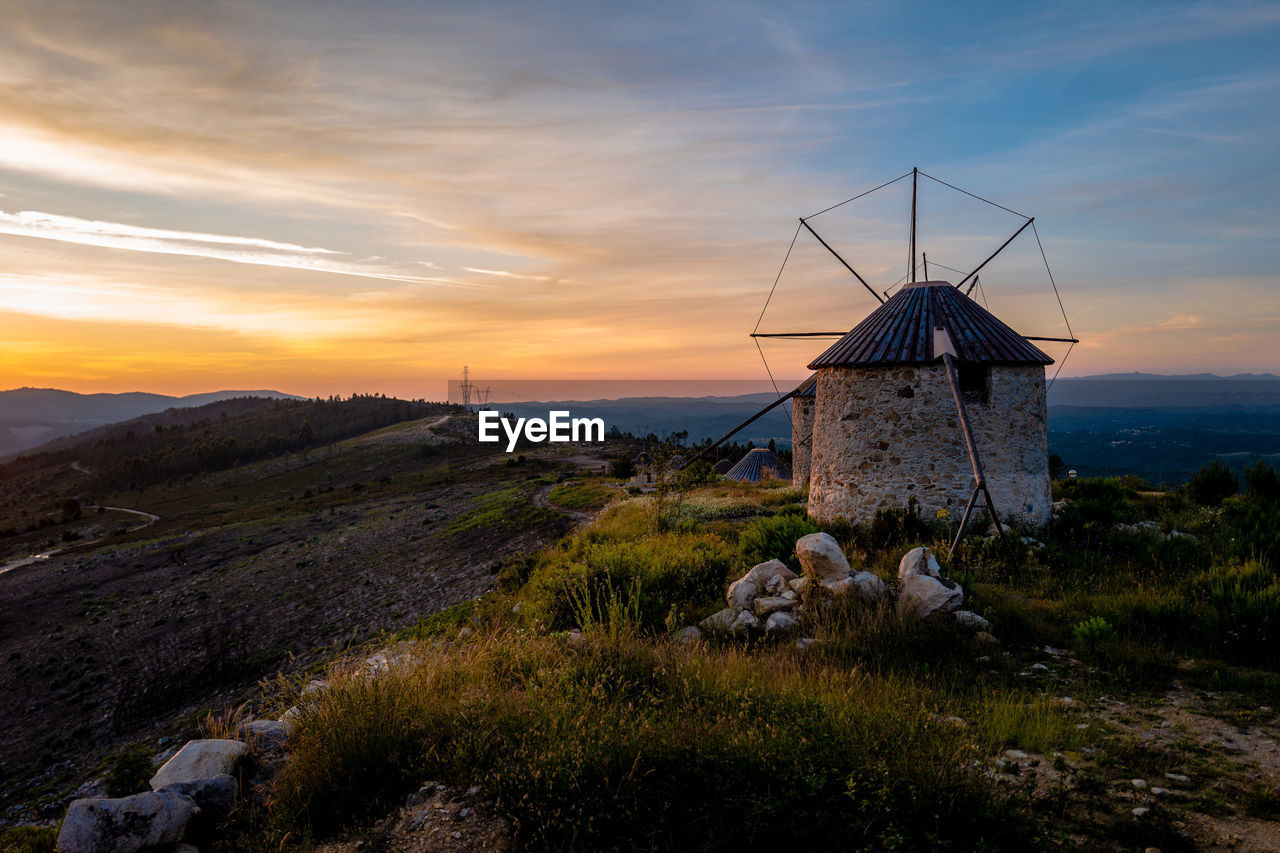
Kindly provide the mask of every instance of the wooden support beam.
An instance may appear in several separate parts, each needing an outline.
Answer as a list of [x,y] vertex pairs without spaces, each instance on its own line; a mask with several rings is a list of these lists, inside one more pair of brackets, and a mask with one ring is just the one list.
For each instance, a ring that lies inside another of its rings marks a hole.
[[964,402],[952,356],[949,352],[943,352],[942,356],[958,413],[973,471],[975,487],[960,528],[951,550],[952,555],[961,538],[970,513],[979,493],[985,497],[985,502],[1006,552],[1011,570],[1017,571],[1016,557],[1008,540],[987,486],[984,473],[966,408]]

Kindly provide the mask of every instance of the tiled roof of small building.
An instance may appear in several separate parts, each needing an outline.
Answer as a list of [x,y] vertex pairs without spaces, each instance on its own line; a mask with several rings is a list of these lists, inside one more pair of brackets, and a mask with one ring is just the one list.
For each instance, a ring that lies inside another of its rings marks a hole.
[[995,364],[1053,364],[1052,359],[951,284],[942,280],[908,284],[808,365],[809,369],[850,366],[931,363],[943,354],[934,351],[935,329],[945,329],[952,343],[956,360]]

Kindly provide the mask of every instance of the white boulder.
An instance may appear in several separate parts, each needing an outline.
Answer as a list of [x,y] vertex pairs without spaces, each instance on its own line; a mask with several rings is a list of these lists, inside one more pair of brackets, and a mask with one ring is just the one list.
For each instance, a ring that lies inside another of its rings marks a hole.
[[163,765],[150,782],[151,788],[155,791],[177,783],[201,781],[223,775],[234,775],[237,765],[248,753],[248,746],[240,741],[221,739],[192,740]]
[[765,625],[765,630],[767,634],[789,633],[797,628],[798,622],[790,613],[783,611],[776,611],[769,616]]
[[678,644],[686,646],[694,646],[701,642],[703,638],[703,633],[698,627],[689,625],[674,634],[673,638]]
[[937,612],[952,613],[960,608],[964,599],[963,590],[959,584],[940,575],[938,563],[929,548],[920,547],[910,550],[902,559],[899,568],[899,587],[898,610],[900,615],[925,618]]
[[992,626],[988,620],[973,612],[965,610],[955,610],[952,615],[957,624],[964,628],[978,632],[991,632]]
[[749,611],[743,611],[737,615],[732,626],[733,633],[744,633],[756,630],[760,627],[759,619]]
[[789,599],[779,596],[770,596],[766,597],[760,597],[755,600],[753,604],[754,613],[759,616],[764,617],[777,611],[788,610],[795,607],[796,603],[794,599]]
[[730,607],[727,607],[706,618],[700,622],[698,627],[708,634],[724,634],[732,631],[737,612]]
[[727,600],[730,608],[737,612],[749,609],[760,591],[760,586],[754,577],[749,573],[731,584],[727,592]]
[[850,578],[860,594],[869,601],[876,601],[887,598],[889,594],[888,588],[882,579],[873,573],[865,571],[858,571]]
[[58,849],[62,853],[134,853],[144,848],[180,842],[192,818],[201,811],[191,799],[172,792],[147,792],[119,799],[79,799],[71,803],[59,834]]
[[849,575],[851,570],[848,560],[833,537],[826,533],[814,533],[802,537],[796,541],[796,554],[807,572],[825,580],[838,580]]

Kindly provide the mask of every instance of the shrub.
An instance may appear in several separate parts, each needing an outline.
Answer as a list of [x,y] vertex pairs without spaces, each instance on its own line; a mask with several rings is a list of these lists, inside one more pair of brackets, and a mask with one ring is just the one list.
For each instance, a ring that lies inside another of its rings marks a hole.
[[635,475],[636,471],[636,467],[630,453],[624,453],[611,461],[610,466],[610,475],[619,479],[629,479]]
[[[722,594],[733,559],[729,545],[718,537],[705,534],[667,533],[620,541],[592,541],[584,536],[573,539],[565,550],[545,552],[521,594],[530,615],[556,630],[582,625],[583,608],[619,607],[635,613],[638,626],[650,631],[662,631],[674,606],[683,618],[703,614]],[[601,611],[593,610],[593,619],[601,619]]]
[[1262,501],[1266,502],[1280,500],[1280,474],[1270,465],[1259,459],[1255,464],[1246,469],[1245,474],[1246,489],[1247,495],[1251,500]]
[[1077,644],[1085,648],[1092,649],[1102,645],[1114,643],[1118,637],[1116,630],[1104,617],[1095,616],[1077,624],[1073,629],[1073,637]]
[[753,521],[742,530],[738,542],[738,555],[741,561],[750,566],[773,559],[781,560],[794,570],[801,568],[795,552],[795,541],[805,535],[818,532],[818,528],[804,516],[787,514]]
[[1239,481],[1235,473],[1220,460],[1216,459],[1208,465],[1201,468],[1191,476],[1185,487],[1188,496],[1197,503],[1207,506],[1218,506],[1228,497],[1235,494],[1239,488]]

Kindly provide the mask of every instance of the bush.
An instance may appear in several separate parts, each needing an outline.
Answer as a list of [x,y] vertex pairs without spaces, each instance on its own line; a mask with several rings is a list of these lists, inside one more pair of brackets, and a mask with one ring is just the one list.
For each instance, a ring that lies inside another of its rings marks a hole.
[[626,480],[632,478],[636,473],[636,467],[630,453],[624,453],[610,462],[610,473],[613,477]]
[[1274,468],[1262,460],[1259,460],[1245,471],[1246,493],[1251,500],[1267,502],[1280,500],[1280,476]]
[[1220,460],[1215,460],[1192,475],[1185,487],[1188,496],[1196,503],[1207,506],[1218,506],[1228,497],[1235,494],[1239,488],[1239,481],[1235,473]]
[[583,536],[571,540],[566,549],[545,553],[531,573],[528,585],[520,592],[529,615],[555,630],[583,626],[583,618],[589,611],[592,621],[604,621],[605,611],[613,607],[635,614],[638,628],[655,632],[665,630],[667,618],[675,607],[679,619],[704,614],[721,597],[733,562],[730,546],[718,537],[706,534],[666,533],[619,541],[592,541]]
[[1099,616],[1095,616],[1076,625],[1073,630],[1073,638],[1078,645],[1087,649],[1093,649],[1099,646],[1114,643],[1118,637],[1116,630],[1107,620]]
[[804,516],[788,514],[753,521],[742,530],[738,542],[738,555],[741,561],[749,566],[775,559],[781,560],[793,570],[799,571],[800,565],[795,552],[795,541],[805,535],[818,532],[818,528]]

